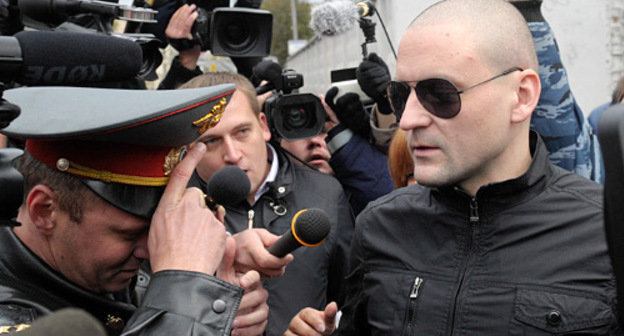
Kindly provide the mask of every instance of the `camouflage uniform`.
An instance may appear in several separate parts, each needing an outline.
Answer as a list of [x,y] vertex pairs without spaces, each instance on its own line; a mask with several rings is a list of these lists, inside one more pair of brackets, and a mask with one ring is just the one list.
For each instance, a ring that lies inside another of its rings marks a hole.
[[529,27],[533,37],[539,62],[539,76],[542,83],[542,90],[540,98],[531,120],[531,127],[541,135],[549,152],[550,161],[556,165],[600,183],[604,183],[604,171],[600,149],[597,137],[593,132],[589,124],[575,100],[569,86],[567,74],[561,60],[558,47],[553,33],[547,22],[529,22]]

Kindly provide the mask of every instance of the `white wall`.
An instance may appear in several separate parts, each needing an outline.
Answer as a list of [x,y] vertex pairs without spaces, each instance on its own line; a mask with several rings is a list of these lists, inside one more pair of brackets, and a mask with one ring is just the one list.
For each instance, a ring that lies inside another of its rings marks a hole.
[[[623,53],[624,49],[624,0],[544,0],[542,7],[544,15],[553,29],[561,51],[563,63],[568,71],[572,91],[586,115],[595,107],[610,99],[611,92],[620,76],[624,75]],[[362,58],[360,45],[365,38],[358,26],[350,31],[338,36],[315,38],[303,50],[289,59],[287,66],[304,74],[305,86],[301,91],[319,93],[324,93],[330,86],[329,71],[331,70],[357,66]],[[402,34],[409,23],[415,16],[436,1],[432,0],[382,0],[376,2],[379,12],[384,20],[392,41],[396,48]],[[369,51],[378,52],[387,62],[393,74],[395,62],[380,24],[375,17],[377,43],[369,45]]]

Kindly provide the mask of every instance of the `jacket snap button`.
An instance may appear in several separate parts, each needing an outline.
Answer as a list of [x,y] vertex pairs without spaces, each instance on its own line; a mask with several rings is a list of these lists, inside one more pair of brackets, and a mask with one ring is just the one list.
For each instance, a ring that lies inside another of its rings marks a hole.
[[559,311],[552,311],[547,315],[546,319],[548,324],[552,326],[558,326],[561,322],[561,315]]
[[218,299],[213,302],[212,307],[213,311],[220,314],[221,313],[223,313],[226,309],[226,304],[223,300],[219,299]]

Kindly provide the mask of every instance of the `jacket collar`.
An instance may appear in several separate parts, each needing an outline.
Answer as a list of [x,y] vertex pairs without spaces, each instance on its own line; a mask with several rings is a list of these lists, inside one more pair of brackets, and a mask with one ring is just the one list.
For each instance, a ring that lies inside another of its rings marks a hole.
[[433,190],[434,197],[438,195],[445,199],[451,200],[451,203],[459,206],[460,211],[465,211],[465,204],[471,200],[476,200],[480,206],[487,202],[488,206],[488,212],[503,208],[507,208],[517,203],[533,197],[540,192],[546,187],[546,183],[553,174],[553,167],[549,160],[548,152],[540,136],[535,131],[530,131],[530,140],[529,144],[532,157],[531,163],[527,171],[522,175],[516,178],[500,182],[492,183],[481,187],[474,198],[457,186],[449,187],[442,187]]
[[42,305],[47,309],[55,310],[67,307],[75,307],[84,309],[93,315],[109,328],[108,323],[109,316],[120,317],[126,323],[137,307],[130,303],[129,289],[113,294],[99,295],[81,288],[68,280],[62,275],[51,268],[22,243],[9,227],[0,227],[0,287],[6,286],[16,288],[24,295],[28,295],[27,299]]

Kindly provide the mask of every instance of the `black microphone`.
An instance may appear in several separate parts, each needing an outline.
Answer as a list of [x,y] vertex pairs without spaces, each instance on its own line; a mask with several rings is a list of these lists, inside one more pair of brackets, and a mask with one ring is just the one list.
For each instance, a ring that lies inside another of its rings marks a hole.
[[207,184],[207,193],[206,204],[211,210],[215,210],[218,204],[226,206],[233,206],[245,200],[250,191],[250,181],[244,171],[236,166],[226,166],[215,173],[210,179]]
[[273,255],[281,258],[289,253],[302,246],[313,247],[320,245],[325,240],[329,233],[331,228],[328,216],[322,209],[315,208],[301,210],[295,214],[291,222],[291,229],[285,233],[272,245],[267,250]]
[[277,85],[281,86],[281,78],[283,71],[282,66],[278,63],[268,60],[263,60],[254,66],[253,71],[253,75],[257,78],[261,80],[265,80],[269,82],[269,83],[256,88],[256,94],[262,94],[269,91],[273,89],[282,89]]
[[132,41],[106,35],[68,32],[36,31],[23,31],[11,36],[0,36],[0,80],[8,82],[14,80],[21,84],[29,86],[48,85],[74,85],[127,80],[137,76],[142,67],[143,57],[141,47]]
[[321,35],[330,36],[340,34],[349,30],[357,24],[360,18],[373,15],[375,11],[373,4],[369,1],[365,1],[356,3],[346,0],[340,0],[338,1],[327,1],[313,8],[311,16],[310,26],[316,34]]
[[45,335],[66,336],[82,336],[86,335],[93,336],[106,336],[107,334],[101,324],[92,316],[85,311],[74,308],[67,308],[55,312],[51,314],[36,320],[30,327],[18,332],[11,332],[10,335],[31,336],[41,336]]

